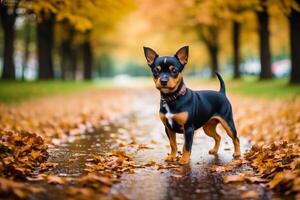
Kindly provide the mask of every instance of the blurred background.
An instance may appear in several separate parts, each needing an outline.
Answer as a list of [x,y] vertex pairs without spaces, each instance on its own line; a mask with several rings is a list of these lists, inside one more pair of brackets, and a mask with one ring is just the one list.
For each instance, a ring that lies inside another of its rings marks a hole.
[[253,76],[258,80],[284,78],[286,83],[300,83],[300,0],[153,0],[50,0],[0,0],[1,25],[0,34],[0,71],[1,79],[8,80],[23,80],[27,81],[56,79],[63,80],[87,80],[103,78],[122,78],[143,77],[151,75],[146,64],[142,49],[144,45],[152,48],[162,55],[173,55],[177,49],[184,45],[190,45],[190,60],[185,72],[185,76],[207,78],[214,76],[211,72],[217,69],[228,78],[239,79],[243,77]]
[[[300,199],[300,5],[300,0],[0,0],[0,193],[1,199],[15,199],[10,193],[23,199],[141,199],[174,199],[183,199],[187,196],[191,199]],[[234,116],[241,142],[242,151],[254,147],[241,159],[231,163],[232,145],[224,140],[220,156],[212,157],[205,152],[211,139],[199,138],[197,151],[190,166],[179,168],[161,163],[163,155],[167,154],[167,136],[163,132],[163,123],[158,123],[159,95],[152,82],[152,75],[144,55],[143,46],[151,47],[160,55],[174,55],[178,48],[189,45],[189,59],[184,71],[185,84],[193,89],[219,89],[219,82],[213,72],[218,70],[226,81],[226,91],[232,104]],[[50,156],[46,163],[40,163],[48,156],[46,145]],[[226,186],[222,182],[241,182]],[[84,176],[88,172],[96,172],[91,176]],[[106,197],[97,196],[100,192],[105,193]],[[277,196],[276,192],[282,192],[283,197]],[[27,182],[12,182],[20,179]],[[273,196],[269,189],[276,191]]]

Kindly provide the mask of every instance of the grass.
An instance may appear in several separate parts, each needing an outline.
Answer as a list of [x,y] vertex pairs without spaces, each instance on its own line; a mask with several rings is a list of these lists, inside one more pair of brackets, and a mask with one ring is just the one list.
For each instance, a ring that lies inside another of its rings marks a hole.
[[[0,81],[0,102],[7,104],[13,104],[21,102],[39,97],[43,97],[48,96],[59,94],[69,94],[78,91],[93,88],[97,88],[110,87],[113,85],[113,81],[110,79],[99,80],[90,82],[76,81],[37,81],[33,82],[11,81]],[[235,93],[250,96],[268,98],[281,98],[297,96],[300,97],[300,85],[297,86],[288,84],[288,79],[277,79],[266,81],[258,81],[257,78],[249,77],[245,77],[241,80],[234,81],[236,80],[225,79],[227,90],[230,93]],[[215,88],[219,84],[216,79],[212,80],[201,80],[192,78],[194,79],[188,80],[196,84],[207,85],[203,87],[211,85]],[[148,79],[143,79],[142,82],[150,83],[150,78]]]
[[271,80],[262,81],[258,81],[257,78],[250,77],[246,77],[241,80],[235,81],[229,81],[227,85],[228,85],[228,89],[230,92],[259,97],[274,98],[282,98],[294,96],[300,96],[300,85],[289,85],[288,82],[289,81],[287,78],[283,78]]
[[35,98],[49,96],[57,94],[69,94],[69,93],[89,88],[100,86],[104,86],[104,83],[86,82],[61,81],[37,81],[33,82],[13,81],[0,81],[0,102],[8,104],[18,103]]
[[[241,94],[247,96],[267,98],[287,98],[296,96],[300,98],[300,85],[289,85],[288,82],[289,80],[286,78],[282,78],[270,80],[261,81],[256,77],[251,76],[247,76],[239,80],[233,80],[230,78],[224,78],[226,86],[226,91],[229,93]],[[201,80],[193,78],[190,83],[196,84],[200,84],[204,86],[203,90],[204,89],[211,89],[215,90],[220,87],[217,78],[210,80]]]

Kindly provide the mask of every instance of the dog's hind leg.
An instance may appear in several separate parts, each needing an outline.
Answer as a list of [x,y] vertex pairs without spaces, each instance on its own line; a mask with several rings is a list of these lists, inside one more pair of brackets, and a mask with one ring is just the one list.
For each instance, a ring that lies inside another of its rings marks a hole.
[[241,153],[240,152],[240,144],[238,136],[237,138],[237,133],[232,116],[231,112],[226,118],[223,118],[219,116],[214,116],[214,119],[218,119],[222,125],[228,135],[229,135],[233,142],[234,146],[234,152],[233,156],[235,157],[239,157]]
[[226,130],[227,133],[231,138],[233,142],[234,146],[234,152],[233,156],[235,157],[239,157],[241,153],[240,152],[240,142],[238,136],[237,138],[237,133],[234,122],[232,116],[232,114],[229,118],[228,116],[227,122],[229,127],[227,129],[229,130]]
[[215,144],[213,148],[210,150],[209,151],[210,154],[217,154],[220,144],[221,139],[220,135],[216,132],[216,127],[219,122],[217,119],[212,119],[208,121],[203,127],[204,132],[209,136],[211,137],[215,140]]

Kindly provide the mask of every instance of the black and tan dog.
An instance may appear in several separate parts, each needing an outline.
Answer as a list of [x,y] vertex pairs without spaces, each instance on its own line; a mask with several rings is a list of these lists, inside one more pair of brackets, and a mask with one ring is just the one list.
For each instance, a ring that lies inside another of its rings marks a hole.
[[221,77],[217,72],[216,74],[220,82],[221,87],[219,92],[207,90],[199,91],[193,91],[185,87],[182,75],[182,71],[188,60],[188,45],[179,49],[174,56],[159,56],[155,51],[148,47],[144,47],[144,51],[147,62],[152,71],[156,88],[161,92],[160,111],[160,118],[164,124],[166,133],[170,141],[171,153],[164,159],[167,161],[176,161],[177,148],[176,139],[176,133],[183,133],[185,141],[183,147],[183,154],[179,162],[181,164],[189,163],[194,133],[194,131],[203,126],[204,132],[215,140],[215,146],[208,152],[211,154],[217,154],[220,144],[221,138],[216,131],[217,124],[220,123],[224,128],[233,141],[234,147],[234,157],[240,156],[240,146],[233,119],[231,105],[225,94],[225,84]]

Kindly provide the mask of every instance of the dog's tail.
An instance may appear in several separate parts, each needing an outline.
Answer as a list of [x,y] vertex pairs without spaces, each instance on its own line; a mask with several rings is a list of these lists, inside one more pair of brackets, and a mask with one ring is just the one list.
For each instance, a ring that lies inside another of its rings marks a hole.
[[226,94],[225,89],[225,84],[221,76],[218,72],[215,72],[219,80],[220,84],[220,90],[219,91],[225,95]]

